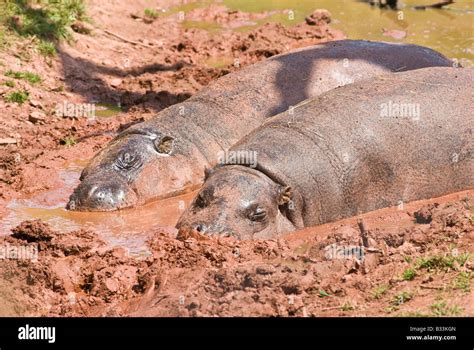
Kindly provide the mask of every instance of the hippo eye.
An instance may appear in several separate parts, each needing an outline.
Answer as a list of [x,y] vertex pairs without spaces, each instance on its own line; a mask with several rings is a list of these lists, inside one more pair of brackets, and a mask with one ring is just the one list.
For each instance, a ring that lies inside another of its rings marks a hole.
[[264,221],[267,217],[265,210],[259,207],[258,206],[255,210],[250,213],[249,218],[252,221],[260,222]]
[[120,169],[126,170],[138,167],[140,165],[140,161],[139,157],[136,156],[127,152],[125,152],[118,158],[117,163],[117,167]]

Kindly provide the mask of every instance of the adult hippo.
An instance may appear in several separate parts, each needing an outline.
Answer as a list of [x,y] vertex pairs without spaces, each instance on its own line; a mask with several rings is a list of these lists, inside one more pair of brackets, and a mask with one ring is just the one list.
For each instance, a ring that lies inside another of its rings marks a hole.
[[[200,192],[178,222],[177,227],[191,228],[207,234],[230,234],[242,239],[270,237],[304,227],[313,226],[404,202],[433,197],[474,187],[474,71],[466,69],[444,68],[437,67],[387,75],[338,88],[297,105],[292,113],[286,112],[272,118],[235,145],[227,153],[227,158],[235,160],[211,170]],[[246,156],[254,161],[250,164],[235,164],[244,161]]]
[[211,84],[202,91],[182,103],[174,105],[158,113],[155,118],[127,129],[110,142],[107,147],[97,154],[82,172],[79,185],[71,196],[67,208],[71,210],[107,211],[139,205],[154,199],[164,198],[186,192],[203,184],[203,168],[215,165],[218,152],[228,148],[261,124],[267,118],[283,111],[307,98],[319,95],[333,88],[387,72],[402,71],[431,66],[448,66],[452,63],[440,54],[427,48],[413,45],[344,40],[298,50],[291,53],[277,56],[221,78]]

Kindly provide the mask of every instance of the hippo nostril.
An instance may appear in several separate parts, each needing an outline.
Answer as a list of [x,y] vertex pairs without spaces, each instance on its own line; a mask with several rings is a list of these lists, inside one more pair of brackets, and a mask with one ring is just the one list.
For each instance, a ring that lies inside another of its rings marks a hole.
[[195,230],[201,233],[203,233],[205,230],[205,226],[202,224],[198,224],[195,226]]

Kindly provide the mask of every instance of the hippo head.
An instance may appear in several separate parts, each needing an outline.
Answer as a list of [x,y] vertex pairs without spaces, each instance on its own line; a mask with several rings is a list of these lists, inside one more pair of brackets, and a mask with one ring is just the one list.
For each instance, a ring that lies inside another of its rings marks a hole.
[[[191,177],[182,166],[183,162],[180,155],[174,155],[175,141],[171,136],[157,133],[146,129],[130,128],[112,141],[107,148],[97,154],[83,171],[80,178],[81,182],[70,197],[67,207],[68,210],[109,211],[129,207],[141,204],[141,198],[155,198],[168,195],[176,188],[182,188],[187,181],[187,177]],[[178,169],[183,170],[183,176],[177,178]]]
[[204,234],[234,236],[240,239],[269,238],[282,233],[294,230],[294,226],[285,214],[290,201],[291,191],[289,187],[281,186],[262,173],[254,169],[238,165],[230,165],[219,167],[206,173],[206,180],[202,188],[189,207],[183,214],[177,224],[176,228],[194,229]]

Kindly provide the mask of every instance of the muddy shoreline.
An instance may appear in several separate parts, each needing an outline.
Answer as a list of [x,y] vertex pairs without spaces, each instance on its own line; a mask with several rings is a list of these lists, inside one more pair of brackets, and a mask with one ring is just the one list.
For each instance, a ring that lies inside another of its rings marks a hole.
[[[40,221],[27,221],[15,228],[12,235],[1,239],[1,245],[37,247],[37,262],[26,259],[5,259],[0,268],[2,304],[1,314],[12,316],[253,316],[377,316],[437,315],[432,305],[438,300],[444,302],[447,316],[474,314],[472,294],[468,290],[470,284],[461,284],[461,277],[472,273],[474,266],[468,257],[474,238],[472,219],[474,204],[474,191],[466,191],[432,200],[413,203],[406,208],[390,208],[362,215],[367,231],[368,244],[363,253],[363,260],[356,256],[336,258],[334,247],[361,247],[361,235],[355,218],[307,229],[274,240],[239,241],[232,238],[211,238],[192,232],[159,229],[149,232],[147,242],[151,255],[139,259],[131,257],[124,247],[111,248],[94,232],[82,230],[61,234]],[[410,296],[405,302],[396,301],[401,294]],[[408,269],[415,270],[413,278],[405,278]],[[426,265],[427,258],[434,265]]]
[[[186,99],[218,77],[274,55],[296,48],[344,38],[344,34],[332,26],[329,15],[322,11],[292,27],[270,22],[248,31],[235,30],[252,22],[264,20],[273,13],[250,13],[229,10],[219,5],[187,12],[188,20],[216,22],[226,30],[217,33],[199,28],[184,28],[179,12],[147,21],[140,16],[147,2],[139,0],[111,8],[107,4],[86,3],[93,20],[91,34],[74,33],[72,42],[58,45],[58,57],[44,59],[27,40],[14,42],[7,51],[0,51],[0,80],[7,81],[6,70],[31,70],[43,78],[38,84],[15,79],[16,88],[29,90],[29,100],[23,104],[9,103],[0,98],[0,188],[0,220],[10,216],[13,202],[26,207],[35,201],[29,220],[1,226],[0,241],[3,257],[0,262],[0,316],[403,316],[410,315],[447,316],[474,316],[474,302],[472,290],[474,239],[474,190],[467,191],[362,215],[368,231],[368,242],[363,261],[354,256],[347,259],[328,258],[328,246],[352,247],[362,245],[356,217],[294,233],[277,240],[243,242],[228,238],[207,238],[192,232],[175,232],[172,222],[179,213],[174,202],[164,207],[167,216],[153,226],[153,207],[104,216],[65,217],[77,227],[63,225],[64,221],[46,223],[48,216],[66,213],[61,209],[78,178],[81,166],[118,133],[131,125],[151,118],[162,109]],[[94,118],[60,116],[55,113],[58,104],[94,104],[104,110]],[[140,239],[147,250],[147,254],[136,254],[127,245],[131,228],[141,232]],[[17,247],[36,255],[38,260],[10,258]],[[161,1],[164,9],[172,9],[180,1]],[[117,231],[110,235],[100,228],[100,223]],[[10,91],[8,86],[0,84],[0,96]],[[147,218],[146,225],[134,219],[133,215]],[[422,261],[434,261],[433,266],[423,267]],[[61,170],[70,171],[65,179]],[[35,215],[45,220],[31,220]]]

